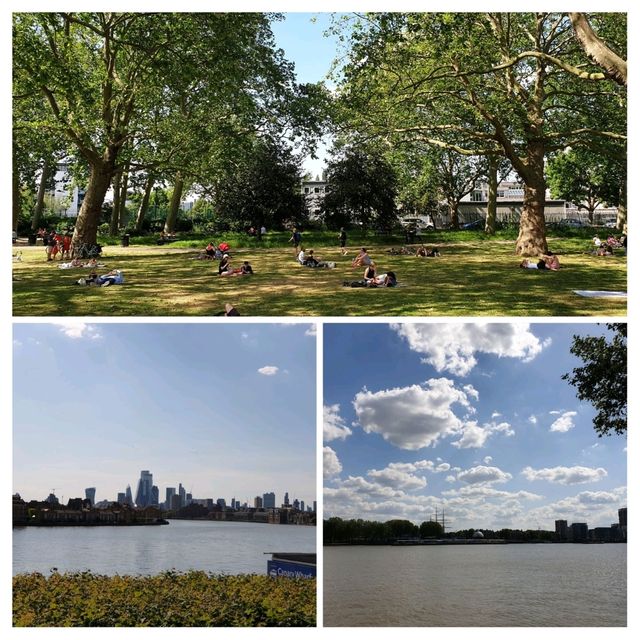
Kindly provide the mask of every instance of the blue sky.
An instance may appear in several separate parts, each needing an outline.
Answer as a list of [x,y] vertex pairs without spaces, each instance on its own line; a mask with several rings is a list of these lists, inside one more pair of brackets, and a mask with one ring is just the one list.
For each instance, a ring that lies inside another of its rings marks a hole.
[[590,526],[607,526],[617,521],[617,509],[626,505],[626,437],[616,436],[598,438],[592,426],[593,406],[576,398],[575,389],[560,377],[581,362],[569,353],[572,334],[596,335],[607,331],[604,325],[590,324],[460,323],[427,324],[330,324],[324,326],[324,516],[357,517],[373,520],[406,518],[420,523],[444,507],[451,529],[512,527],[554,529],[554,520],[587,521]]
[[[325,34],[327,30],[331,25],[331,14],[327,12],[321,13],[308,13],[286,12],[282,21],[272,22],[272,28],[277,45],[284,50],[286,59],[294,63],[298,83],[312,83],[326,81],[332,64],[338,53],[338,43],[334,36]],[[314,178],[321,173],[324,167],[327,150],[331,143],[327,136],[318,147],[316,159],[308,158],[303,163],[304,170],[310,172]],[[333,86],[329,81],[327,86]]]
[[286,491],[310,505],[316,497],[316,354],[315,324],[91,323],[71,321],[62,323],[15,324],[13,334],[14,371],[13,490],[27,499],[44,499],[53,487],[58,498],[84,496],[85,487],[96,486],[96,500],[112,499],[130,483],[134,494],[141,469],[151,470],[162,500],[167,486],[177,487],[179,482],[197,498],[253,500],[255,496],[273,490],[280,504]]

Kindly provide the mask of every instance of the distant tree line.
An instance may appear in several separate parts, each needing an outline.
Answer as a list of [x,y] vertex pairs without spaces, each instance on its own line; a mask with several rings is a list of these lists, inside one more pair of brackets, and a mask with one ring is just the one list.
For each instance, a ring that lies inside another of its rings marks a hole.
[[[325,544],[388,544],[400,539],[457,538],[467,539],[472,538],[479,529],[467,529],[445,533],[440,522],[426,521],[418,525],[408,520],[394,519],[384,522],[355,519],[344,520],[338,517],[333,517],[324,521],[323,531]],[[480,529],[485,539],[500,539],[512,541],[532,542],[537,541],[555,541],[557,537],[554,531],[509,529],[505,528],[496,531],[489,529]]]

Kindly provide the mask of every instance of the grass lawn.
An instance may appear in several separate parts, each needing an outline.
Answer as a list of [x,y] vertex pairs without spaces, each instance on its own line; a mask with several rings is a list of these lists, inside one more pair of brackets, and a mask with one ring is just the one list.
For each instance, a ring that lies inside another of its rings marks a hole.
[[312,269],[297,265],[292,247],[250,246],[232,250],[232,266],[239,266],[243,260],[250,260],[256,275],[240,277],[218,277],[217,262],[190,259],[198,249],[176,244],[157,246],[105,246],[101,260],[106,266],[99,274],[116,267],[124,272],[125,284],[101,288],[77,286],[74,281],[87,273],[87,269],[59,270],[57,262],[47,262],[43,247],[13,247],[22,252],[22,261],[13,263],[13,316],[214,316],[229,302],[244,316],[618,316],[626,314],[626,299],[586,298],[576,295],[573,290],[627,291],[626,257],[621,252],[609,258],[588,255],[589,241],[584,238],[549,238],[549,245],[559,254],[562,268],[557,272],[518,269],[519,257],[514,255],[514,240],[458,234],[435,238],[442,253],[440,259],[388,254],[390,246],[399,247],[401,243],[372,245],[370,252],[380,272],[395,271],[400,286],[388,289],[363,289],[342,287],[342,281],[360,279],[364,269],[352,269],[350,263],[357,250],[352,247],[344,258],[333,240],[317,238],[328,246],[314,245],[305,237],[306,249],[313,248],[317,257],[338,263],[335,269]]

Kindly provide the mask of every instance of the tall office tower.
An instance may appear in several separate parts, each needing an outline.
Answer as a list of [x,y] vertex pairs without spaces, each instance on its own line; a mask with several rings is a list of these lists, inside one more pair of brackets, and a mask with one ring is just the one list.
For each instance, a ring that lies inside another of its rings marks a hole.
[[216,502],[217,505],[222,508],[226,508],[226,500],[223,498],[218,498]]
[[156,506],[160,505],[159,504],[159,488],[155,485],[153,485],[152,488],[151,493],[152,497],[151,501],[151,505]]
[[567,520],[555,520],[555,530],[558,540],[565,541],[568,539],[568,525]]
[[627,539],[627,507],[618,509],[619,523],[619,527],[621,531],[623,539],[626,541]]
[[289,496],[288,492],[285,492],[284,501],[284,506],[289,506]]
[[263,506],[265,509],[272,508],[276,508],[276,500],[275,493],[271,492],[263,493]]
[[168,487],[166,488],[165,499],[165,508],[167,509],[171,509],[172,507],[172,499],[175,494],[176,496],[176,489],[173,487]]
[[135,501],[137,507],[145,507],[152,504],[152,498],[153,476],[148,470],[142,470],[137,489]]
[[300,503],[298,499],[296,498],[293,503],[293,508],[296,510],[300,510]]
[[127,485],[125,493],[125,504],[132,506],[134,505],[131,488],[130,485]]
[[173,511],[178,511],[181,507],[181,502],[180,495],[178,494],[173,494],[171,498],[171,502],[170,509]]
[[314,500],[313,503],[313,512],[316,513],[317,511],[317,501]]
[[191,493],[187,493],[186,496],[186,505],[188,506],[193,501],[193,497]]
[[180,497],[180,503],[181,507],[187,506],[186,505],[186,491],[181,483],[179,483],[178,494]]
[[254,508],[259,509],[263,507],[263,498],[259,496],[256,496],[254,499]]
[[573,523],[570,527],[571,533],[571,538],[573,542],[577,542],[586,541],[588,538],[588,527],[587,523]]
[[300,503],[300,511],[304,512],[305,510],[305,505],[304,501],[301,500]]
[[121,505],[125,504],[126,498],[125,496],[125,492],[118,492],[117,497],[117,503]]
[[95,487],[85,488],[85,498],[89,500],[92,507],[93,507],[95,503],[95,499],[96,489]]

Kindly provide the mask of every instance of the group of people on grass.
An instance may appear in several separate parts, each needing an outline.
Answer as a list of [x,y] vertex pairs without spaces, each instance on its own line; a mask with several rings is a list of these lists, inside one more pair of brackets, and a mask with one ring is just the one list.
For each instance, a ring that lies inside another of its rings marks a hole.
[[609,256],[614,254],[614,249],[622,248],[626,255],[627,239],[626,233],[619,237],[621,238],[615,238],[614,236],[610,236],[605,240],[600,239],[598,235],[594,236],[593,241],[593,248],[592,253],[597,256]]
[[63,233],[56,230],[49,231],[45,228],[40,228],[37,234],[41,239],[46,252],[47,261],[53,261],[59,253],[61,260],[70,259],[72,246],[72,235],[70,231]]

